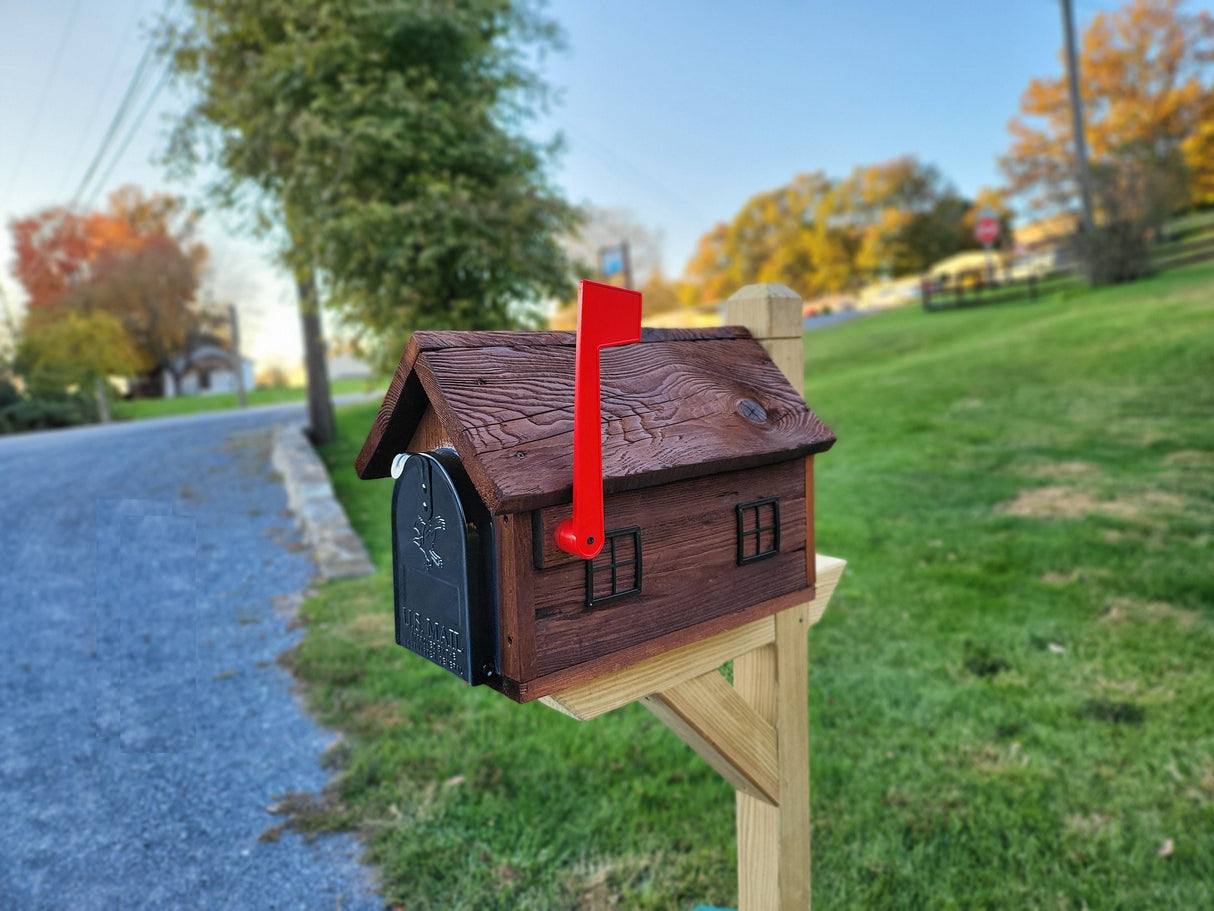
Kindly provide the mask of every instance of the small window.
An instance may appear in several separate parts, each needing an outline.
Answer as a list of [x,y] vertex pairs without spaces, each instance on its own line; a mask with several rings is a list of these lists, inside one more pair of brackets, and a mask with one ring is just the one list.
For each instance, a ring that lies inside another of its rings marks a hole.
[[760,499],[736,506],[738,538],[737,560],[739,565],[757,561],[776,555],[780,548],[780,519],[778,497]]
[[605,545],[597,558],[586,561],[586,603],[589,608],[627,596],[641,593],[642,556],[640,528],[634,526],[629,528],[607,531]]

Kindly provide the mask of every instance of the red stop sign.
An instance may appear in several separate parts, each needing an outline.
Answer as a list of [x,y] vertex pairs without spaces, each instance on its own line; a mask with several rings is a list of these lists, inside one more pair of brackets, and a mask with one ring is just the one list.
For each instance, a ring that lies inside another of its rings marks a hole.
[[992,243],[998,238],[1000,229],[998,216],[992,210],[985,210],[979,214],[975,224],[975,237],[981,244],[988,245]]

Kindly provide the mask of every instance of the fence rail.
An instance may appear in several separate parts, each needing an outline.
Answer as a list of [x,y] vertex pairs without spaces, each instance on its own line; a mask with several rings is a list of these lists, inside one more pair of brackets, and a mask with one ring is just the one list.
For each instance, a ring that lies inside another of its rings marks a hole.
[[[1029,300],[1080,284],[1081,279],[1072,270],[1062,270],[1043,276],[1000,282],[979,281],[975,284],[924,281],[921,286],[922,309],[931,312]],[[1214,231],[1202,235],[1156,245],[1152,251],[1152,266],[1156,271],[1197,264],[1214,260]]]
[[951,283],[924,281],[921,286],[921,295],[923,310],[930,312],[1028,300],[1072,286],[1078,281],[1071,272],[1055,272],[1040,277],[1033,275],[1026,278],[999,282],[980,281],[976,284],[968,284],[960,281]]

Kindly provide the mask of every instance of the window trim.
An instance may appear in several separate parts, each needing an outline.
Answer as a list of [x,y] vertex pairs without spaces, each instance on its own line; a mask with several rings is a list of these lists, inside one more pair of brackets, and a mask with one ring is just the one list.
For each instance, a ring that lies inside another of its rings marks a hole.
[[[641,594],[642,574],[642,551],[641,530],[638,525],[605,531],[604,551],[608,552],[608,563],[595,568],[595,560],[585,560],[586,574],[586,594],[585,603],[587,608],[593,608],[637,594]],[[617,560],[615,552],[615,540],[631,534],[634,542],[634,558],[630,560]],[[611,572],[611,595],[594,598],[595,573]],[[634,566],[634,587],[617,592],[618,576],[618,569],[624,566]]]
[[[766,497],[740,504],[735,507],[737,527],[737,565],[745,565],[773,557],[779,554],[781,541],[780,530],[781,526],[779,502],[779,497]],[[768,504],[773,507],[773,525],[764,525],[759,510]],[[773,532],[773,545],[771,550],[759,551],[762,544],[762,532]],[[755,518],[755,529],[745,529],[744,518],[748,510],[754,510]],[[756,554],[747,555],[745,546],[747,539],[753,536],[756,540]]]

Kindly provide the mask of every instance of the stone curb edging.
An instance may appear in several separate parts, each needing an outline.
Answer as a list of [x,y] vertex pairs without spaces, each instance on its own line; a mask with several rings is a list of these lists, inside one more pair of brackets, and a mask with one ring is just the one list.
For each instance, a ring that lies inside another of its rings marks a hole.
[[282,477],[290,509],[294,513],[299,531],[312,550],[322,580],[359,577],[375,571],[361,539],[354,532],[342,507],[335,496],[326,469],[307,438],[302,423],[286,423],[275,427],[271,463]]

